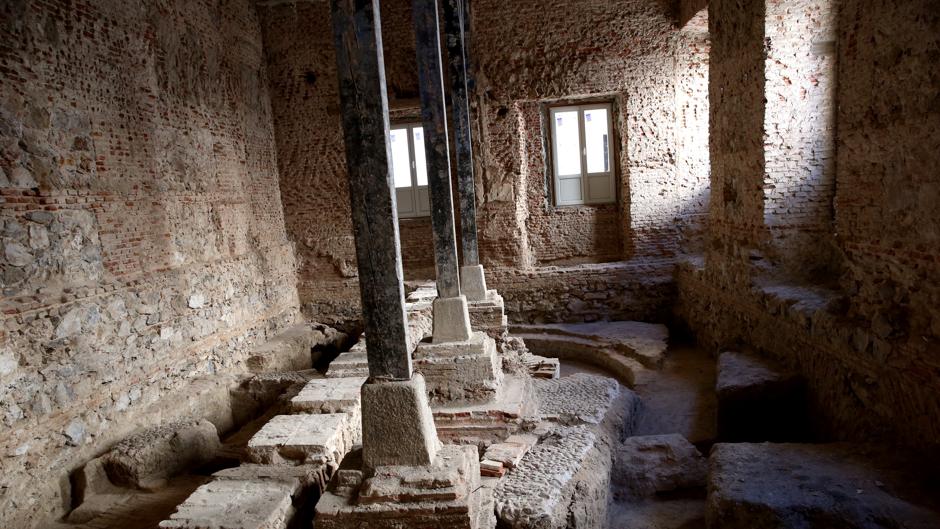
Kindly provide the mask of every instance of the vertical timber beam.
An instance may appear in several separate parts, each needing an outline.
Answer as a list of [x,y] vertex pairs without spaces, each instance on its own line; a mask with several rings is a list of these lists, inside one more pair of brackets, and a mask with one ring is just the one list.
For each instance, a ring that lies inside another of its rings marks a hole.
[[427,160],[438,293],[440,298],[454,298],[460,295],[458,264],[452,194],[448,138],[440,46],[437,0],[413,0],[413,13],[416,36],[416,51],[423,125],[425,134]]
[[444,0],[445,38],[450,69],[452,115],[454,125],[455,147],[455,159],[461,226],[462,266],[479,265],[475,203],[475,196],[472,151],[468,93],[468,71],[466,44],[467,34],[467,12],[465,8],[465,0]]
[[363,316],[367,341],[367,354],[370,377],[382,379],[409,380],[413,374],[408,340],[398,222],[393,180],[389,168],[390,159],[388,107],[381,35],[379,0],[330,0],[335,44],[352,216],[354,230]]

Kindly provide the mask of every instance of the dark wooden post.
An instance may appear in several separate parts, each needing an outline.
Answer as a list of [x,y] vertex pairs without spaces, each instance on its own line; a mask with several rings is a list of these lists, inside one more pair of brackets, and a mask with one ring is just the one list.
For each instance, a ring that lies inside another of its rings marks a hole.
[[374,378],[410,379],[412,374],[411,358],[408,344],[399,233],[393,179],[389,169],[390,159],[388,109],[382,45],[379,0],[331,0],[342,118],[344,133],[352,217],[354,229],[362,307],[367,343],[367,353],[370,376]]
[[454,126],[455,144],[456,148],[455,157],[461,228],[461,235],[463,266],[479,264],[479,258],[475,206],[475,195],[468,93],[468,66],[466,46],[468,14],[464,0],[444,0],[445,39],[449,61],[450,72],[452,116]]
[[460,294],[458,264],[450,171],[449,149],[441,58],[437,0],[413,0],[413,14],[416,37],[416,51],[423,124],[425,135],[427,161],[438,293],[439,298],[457,298]]

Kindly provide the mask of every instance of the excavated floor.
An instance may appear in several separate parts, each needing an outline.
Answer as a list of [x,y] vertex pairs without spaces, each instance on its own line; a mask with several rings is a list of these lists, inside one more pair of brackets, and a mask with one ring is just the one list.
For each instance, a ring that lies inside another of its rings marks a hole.
[[[485,509],[500,516],[500,527],[572,527],[632,529],[683,529],[763,527],[753,514],[787,520],[796,516],[835,522],[848,517],[829,499],[853,493],[855,519],[897,512],[925,521],[916,527],[933,527],[933,512],[900,501],[879,472],[859,473],[860,465],[849,458],[858,448],[813,444],[723,444],[716,425],[720,404],[716,394],[717,358],[697,347],[679,343],[664,348],[653,366],[643,368],[643,376],[617,382],[602,368],[574,360],[561,360],[561,380],[534,379],[532,389],[540,398],[540,423],[481,454],[482,485],[487,489]],[[252,378],[258,400],[237,430],[223,438],[215,461],[171,479],[152,492],[119,488],[90,499],[86,509],[97,512],[88,522],[47,524],[51,529],[155,529],[177,512],[192,512],[192,500],[211,496],[213,486],[249,490],[257,478],[246,465],[249,441],[277,416],[294,412],[329,414],[359,407],[339,387],[343,382],[314,373],[299,371]],[[310,527],[315,497],[294,494],[291,498],[289,491],[278,496],[291,522],[288,528]],[[337,461],[329,460],[316,473],[294,465],[288,473],[306,476],[320,487]],[[212,473],[228,466],[244,486],[213,481]],[[772,490],[785,486],[789,492],[787,502],[772,501]],[[237,524],[240,501],[233,501],[228,515]],[[738,451],[753,459],[753,465],[739,466]],[[599,408],[624,410],[620,419],[609,413],[597,413]],[[612,334],[622,341],[628,325],[620,325]],[[592,335],[605,336],[601,323],[589,328]],[[291,401],[311,378],[315,380],[300,397]],[[870,527],[895,527],[888,518]],[[806,476],[812,476],[813,490],[805,489]],[[788,466],[779,463],[782,453],[790,458]],[[643,341],[657,328],[646,327]],[[361,383],[362,378],[348,381],[349,388]]]

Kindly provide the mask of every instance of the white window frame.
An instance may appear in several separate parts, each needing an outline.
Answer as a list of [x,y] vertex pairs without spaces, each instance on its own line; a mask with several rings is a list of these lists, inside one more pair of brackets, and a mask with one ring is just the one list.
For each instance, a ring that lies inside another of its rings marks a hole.
[[[613,131],[613,103],[591,103],[591,104],[555,106],[549,108],[549,118],[551,122],[551,130],[550,147],[552,155],[552,159],[554,194],[554,204],[560,207],[616,203],[617,199],[615,184],[615,164],[616,160]],[[586,137],[585,130],[585,112],[594,109],[606,109],[608,118],[607,126],[608,130],[608,170],[604,172],[587,173]],[[574,175],[561,175],[559,169],[556,114],[560,112],[571,112],[575,110],[578,114],[580,174]],[[560,195],[561,180],[580,180],[581,199],[575,199],[563,200]],[[593,199],[589,198],[592,185],[600,185],[604,191],[600,198]]]
[[[405,130],[408,143],[409,163],[411,175],[411,187],[395,187],[398,209],[398,218],[417,218],[430,216],[430,207],[429,190],[427,185],[418,185],[417,176],[417,169],[414,139],[414,129],[423,127],[423,123],[403,123],[390,126],[390,130]],[[411,205],[406,209],[402,209],[402,203]]]

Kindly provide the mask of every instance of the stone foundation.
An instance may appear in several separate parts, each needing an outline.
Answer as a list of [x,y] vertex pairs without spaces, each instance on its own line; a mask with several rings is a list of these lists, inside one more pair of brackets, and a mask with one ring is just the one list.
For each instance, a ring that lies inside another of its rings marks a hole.
[[403,527],[423,529],[490,529],[496,526],[493,514],[484,510],[486,489],[480,486],[480,468],[476,447],[447,445],[442,448],[432,464],[423,466],[377,466],[373,475],[363,479],[357,469],[341,469],[317,505],[316,523],[317,529],[399,529]]
[[424,375],[430,400],[435,403],[442,402],[478,402],[493,399],[502,381],[502,364],[496,352],[496,345],[494,340],[482,332],[474,332],[470,340],[465,342],[433,343],[421,343],[414,353],[414,370]]

